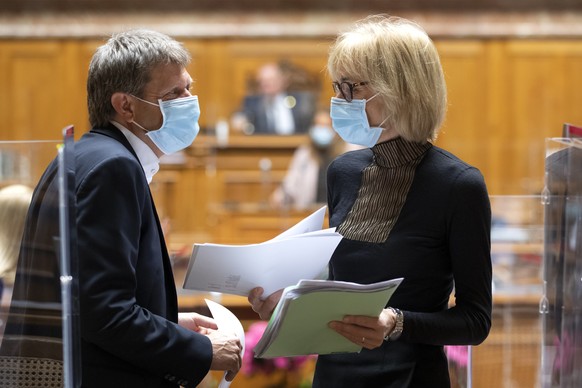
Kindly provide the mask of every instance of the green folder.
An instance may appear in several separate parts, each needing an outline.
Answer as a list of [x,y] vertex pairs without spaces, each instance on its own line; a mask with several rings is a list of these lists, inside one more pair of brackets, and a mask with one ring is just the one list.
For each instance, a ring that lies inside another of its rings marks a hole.
[[394,279],[374,284],[362,285],[354,283],[333,281],[301,281],[298,285],[286,288],[271,318],[263,336],[254,349],[255,356],[259,358],[270,358],[274,357],[353,352],[358,352],[362,349],[361,345],[355,344],[328,327],[329,321],[340,320],[346,315],[355,315],[378,316],[386,305],[402,279]]

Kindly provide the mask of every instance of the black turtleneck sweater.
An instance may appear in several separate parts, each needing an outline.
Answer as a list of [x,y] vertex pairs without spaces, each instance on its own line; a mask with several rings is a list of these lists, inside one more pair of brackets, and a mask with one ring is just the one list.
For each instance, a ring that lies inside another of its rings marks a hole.
[[[372,148],[346,153],[335,160],[328,169],[328,202],[331,226],[344,236],[330,261],[330,278],[366,284],[394,278],[405,278],[388,304],[404,312],[404,332],[398,341],[386,342],[379,348],[355,353],[319,356],[313,387],[450,387],[447,362],[442,345],[472,345],[481,343],[488,334],[491,322],[491,284],[490,235],[491,213],[489,199],[483,177],[479,171],[451,154],[429,143],[412,143],[398,138],[377,145]],[[449,309],[449,300],[454,287],[454,306]]]

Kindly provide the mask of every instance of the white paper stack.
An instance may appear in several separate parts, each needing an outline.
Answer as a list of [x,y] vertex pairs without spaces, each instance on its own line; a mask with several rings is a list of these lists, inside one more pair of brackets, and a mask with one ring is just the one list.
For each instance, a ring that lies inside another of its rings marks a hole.
[[325,269],[342,236],[333,228],[321,230],[326,208],[323,207],[278,236],[261,244],[239,245],[207,244],[194,244],[183,287],[187,289],[247,296],[251,289],[259,286],[263,288],[265,297],[288,286],[296,284],[300,279],[313,279],[319,276]]

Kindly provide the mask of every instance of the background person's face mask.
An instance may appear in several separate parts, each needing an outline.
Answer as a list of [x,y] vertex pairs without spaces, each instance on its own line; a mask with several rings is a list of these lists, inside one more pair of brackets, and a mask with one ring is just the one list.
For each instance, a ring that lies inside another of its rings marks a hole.
[[[331,100],[330,114],[332,121],[332,125],[334,129],[342,139],[348,143],[359,145],[371,148],[376,144],[381,134],[383,129],[379,127],[370,127],[367,117],[365,109],[367,101],[364,99],[354,99],[350,102],[340,98],[332,97]],[[368,101],[377,96],[377,94],[368,100]],[[380,124],[381,126],[386,120]]]
[[309,132],[310,137],[313,143],[317,148],[324,149],[328,148],[332,143],[334,139],[335,135],[333,129],[327,126],[323,125],[314,125]]
[[159,99],[157,104],[142,99],[132,95],[134,97],[143,102],[159,107],[163,117],[163,121],[162,125],[159,129],[150,131],[146,129],[138,123],[133,121],[137,126],[146,131],[146,134],[159,149],[165,154],[171,154],[181,150],[191,145],[199,132],[199,126],[198,121],[200,114],[200,108],[197,96],[192,96],[163,101]]

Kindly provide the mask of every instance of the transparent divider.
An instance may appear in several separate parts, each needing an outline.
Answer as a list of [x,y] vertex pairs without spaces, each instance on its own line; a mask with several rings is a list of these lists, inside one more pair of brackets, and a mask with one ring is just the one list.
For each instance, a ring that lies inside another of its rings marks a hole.
[[582,140],[574,138],[553,138],[546,141],[545,184],[543,195],[545,211],[544,256],[544,269],[543,273],[544,293],[540,306],[543,328],[541,383],[542,387],[578,387],[582,386],[582,316]]
[[8,193],[5,198],[0,194],[1,231],[0,242],[3,288],[0,309],[0,387],[80,387],[80,356],[78,344],[78,305],[76,295],[76,255],[73,249],[75,233],[74,220],[74,195],[70,189],[74,189],[74,161],[71,154],[73,145],[72,128],[66,128],[64,141],[0,142],[0,192]]

